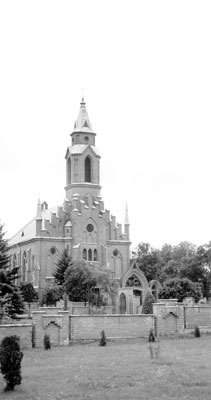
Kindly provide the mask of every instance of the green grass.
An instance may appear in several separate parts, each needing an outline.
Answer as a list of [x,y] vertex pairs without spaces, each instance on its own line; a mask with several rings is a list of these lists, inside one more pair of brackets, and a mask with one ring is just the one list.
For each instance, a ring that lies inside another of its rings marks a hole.
[[3,393],[5,383],[1,374],[0,379],[0,399],[38,400],[89,399],[99,400],[104,399],[114,400],[119,399],[136,399],[153,400],[157,399],[202,400],[211,399],[211,381],[210,377],[211,365],[211,336],[205,335],[200,338],[170,339],[162,339],[160,343],[160,355],[158,359],[151,361],[148,343],[143,339],[131,341],[108,342],[107,346],[101,348],[98,343],[84,344],[75,344],[69,347],[53,348],[47,351],[42,349],[25,350],[22,365],[22,384],[15,387],[14,393]]

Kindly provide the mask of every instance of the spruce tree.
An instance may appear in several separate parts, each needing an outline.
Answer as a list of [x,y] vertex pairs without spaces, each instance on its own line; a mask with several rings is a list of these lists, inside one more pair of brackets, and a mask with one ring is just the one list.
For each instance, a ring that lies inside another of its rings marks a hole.
[[55,283],[60,286],[64,286],[63,285],[65,281],[64,275],[71,262],[71,258],[68,253],[68,250],[66,249],[65,248],[61,256],[61,257],[58,261],[56,270],[54,274],[55,279]]
[[7,317],[15,318],[17,314],[22,314],[24,310],[24,306],[23,299],[20,292],[18,287],[15,284],[15,280],[17,276],[18,271],[18,267],[13,268],[9,271],[9,262],[8,247],[7,242],[4,238],[5,233],[3,231],[3,226],[4,225],[0,224],[0,322],[4,316],[9,316]]
[[8,267],[9,263],[9,256],[7,252],[7,246],[8,248],[7,242],[4,238],[5,234],[3,231],[3,226],[0,222],[0,270],[2,269],[6,269]]
[[154,297],[153,296],[150,291],[148,291],[145,298],[142,308],[142,314],[153,314],[153,309],[152,305],[155,301]]

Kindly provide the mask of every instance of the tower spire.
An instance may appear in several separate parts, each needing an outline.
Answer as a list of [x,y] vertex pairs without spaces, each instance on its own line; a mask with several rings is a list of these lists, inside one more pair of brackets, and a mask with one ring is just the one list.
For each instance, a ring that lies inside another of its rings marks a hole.
[[89,119],[88,113],[86,108],[86,104],[84,98],[84,96],[83,95],[80,104],[80,108],[79,112],[78,117],[74,125],[74,132],[92,132],[93,134],[93,131],[91,123]]

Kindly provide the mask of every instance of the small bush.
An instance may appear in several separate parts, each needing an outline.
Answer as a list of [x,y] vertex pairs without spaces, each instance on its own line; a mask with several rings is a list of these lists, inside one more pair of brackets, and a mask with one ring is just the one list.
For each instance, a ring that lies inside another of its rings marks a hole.
[[106,338],[104,330],[101,331],[101,336],[99,345],[101,346],[105,346],[107,342],[106,343]]
[[44,337],[43,341],[45,350],[47,350],[51,348],[50,336],[47,334],[45,334]]
[[0,356],[1,372],[6,380],[6,384],[5,391],[13,391],[15,386],[21,384],[21,361],[23,357],[23,353],[20,350],[19,337],[15,335],[13,336],[8,336],[3,339],[1,343],[0,350]]
[[194,335],[197,339],[198,338],[201,336],[200,329],[198,325],[195,326]]
[[148,341],[151,342],[155,342],[155,337],[152,327],[150,330]]
[[36,329],[34,323],[32,326],[32,339],[31,337],[32,344],[32,348],[35,348],[36,346],[36,335],[35,337],[36,333]]

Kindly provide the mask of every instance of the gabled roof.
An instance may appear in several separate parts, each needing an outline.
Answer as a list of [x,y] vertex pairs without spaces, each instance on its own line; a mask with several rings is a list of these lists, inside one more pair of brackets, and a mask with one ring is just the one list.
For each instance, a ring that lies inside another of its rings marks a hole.
[[80,154],[82,154],[89,146],[94,153],[94,154],[100,157],[100,154],[98,150],[95,146],[87,144],[75,144],[75,145],[68,147],[66,154],[66,158],[68,153],[71,155]]

